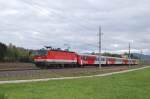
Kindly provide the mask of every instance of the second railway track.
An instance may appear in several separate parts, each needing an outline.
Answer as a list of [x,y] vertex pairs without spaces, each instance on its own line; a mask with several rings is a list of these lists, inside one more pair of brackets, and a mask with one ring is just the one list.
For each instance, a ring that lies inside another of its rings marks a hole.
[[35,70],[41,70],[37,68],[28,68],[22,69],[18,68],[16,69],[0,69],[0,72],[11,71],[22,71]]

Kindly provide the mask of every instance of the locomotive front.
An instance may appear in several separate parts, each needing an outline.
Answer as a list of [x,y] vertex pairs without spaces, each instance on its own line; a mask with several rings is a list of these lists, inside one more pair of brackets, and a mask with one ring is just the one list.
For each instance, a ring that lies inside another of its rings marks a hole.
[[53,67],[56,66],[63,67],[68,65],[72,66],[70,65],[76,65],[77,63],[77,54],[74,52],[65,51],[59,50],[39,50],[34,52],[35,54],[33,57],[35,65],[38,67],[46,67],[50,66],[48,67],[53,66]]
[[32,57],[36,66],[38,66],[36,67],[45,66],[47,62],[46,60],[47,60],[48,51],[46,50],[36,50],[32,52]]

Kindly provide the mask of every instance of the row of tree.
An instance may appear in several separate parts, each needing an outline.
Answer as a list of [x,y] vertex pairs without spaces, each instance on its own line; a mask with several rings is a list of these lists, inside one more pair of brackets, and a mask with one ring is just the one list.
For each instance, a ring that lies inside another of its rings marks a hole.
[[[101,56],[108,56],[113,57],[117,57],[121,58],[124,57],[128,58],[129,56],[129,54],[127,53],[122,54],[124,55],[119,54],[109,53],[110,52],[106,52],[101,54],[103,55]],[[134,54],[131,53],[130,56],[131,59],[139,59],[139,57],[134,55]],[[98,55],[98,53],[93,53],[95,52],[91,53],[94,55]]]
[[[17,47],[11,44],[10,44],[7,46],[6,44],[0,43],[0,62],[32,62],[31,56],[30,53],[31,55],[31,50],[25,49],[26,48]],[[118,57],[122,57],[122,55],[118,54],[114,54],[106,52],[107,53],[102,53],[103,56]],[[130,54],[131,58],[138,59],[138,57],[137,57],[132,54],[131,55]],[[125,53],[124,56],[128,56],[127,57],[129,56],[128,53]],[[94,52],[91,54],[98,55],[98,53],[94,53]]]
[[32,60],[30,57],[30,53],[29,55],[30,51],[30,50],[19,47],[13,46],[15,45],[9,44],[8,46],[2,43],[0,43],[0,61],[3,62],[31,62]]

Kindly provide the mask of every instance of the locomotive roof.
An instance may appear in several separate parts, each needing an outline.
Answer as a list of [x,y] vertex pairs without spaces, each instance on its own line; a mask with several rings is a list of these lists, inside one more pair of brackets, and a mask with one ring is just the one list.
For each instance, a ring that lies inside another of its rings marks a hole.
[[77,52],[63,50],[51,49],[40,49],[38,50],[33,50],[36,51],[53,51],[64,52],[75,53]]
[[75,53],[76,53],[76,52],[63,50],[59,50],[53,49],[55,50],[52,49],[50,50],[46,50],[49,51],[55,51],[64,52]]

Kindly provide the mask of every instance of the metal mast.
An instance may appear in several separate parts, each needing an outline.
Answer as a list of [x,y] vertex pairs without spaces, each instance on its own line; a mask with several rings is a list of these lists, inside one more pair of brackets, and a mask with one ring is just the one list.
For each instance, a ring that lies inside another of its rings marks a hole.
[[142,64],[142,58],[143,50],[141,49],[140,61],[140,64]]
[[129,57],[128,55],[129,59],[129,68],[131,65],[131,50],[130,52],[131,48],[131,45],[129,41]]
[[101,33],[102,35],[101,30],[101,25],[99,28],[99,68],[101,68]]

